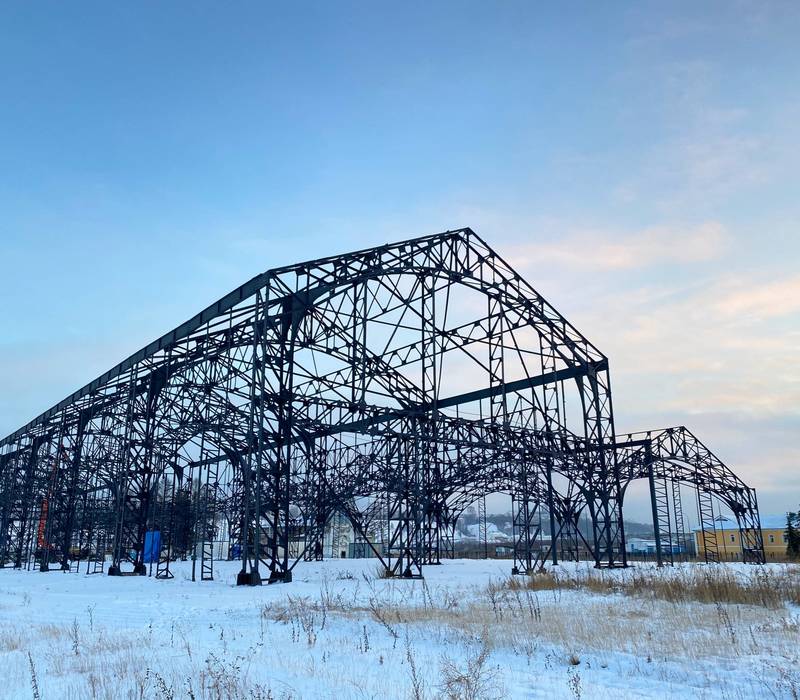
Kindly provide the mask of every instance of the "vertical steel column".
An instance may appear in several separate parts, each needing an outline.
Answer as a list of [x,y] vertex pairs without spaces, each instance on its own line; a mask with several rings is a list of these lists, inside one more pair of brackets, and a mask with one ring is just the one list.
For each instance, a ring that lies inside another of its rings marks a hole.
[[672,498],[675,538],[679,551],[679,555],[684,561],[687,555],[687,540],[685,530],[685,524],[682,507],[682,501],[680,487],[680,483],[677,479],[673,479],[672,484]]
[[66,412],[61,417],[58,436],[55,443],[55,454],[52,468],[47,475],[42,474],[43,482],[43,491],[37,535],[36,549],[40,572],[48,572],[51,557],[55,545],[54,540],[59,539],[57,530],[58,526],[57,520],[61,519],[64,515],[63,472],[68,470],[64,466],[64,462],[69,462],[65,445],[67,427]]
[[76,427],[76,433],[73,445],[73,452],[68,476],[66,500],[66,508],[62,538],[62,552],[61,569],[67,572],[70,568],[69,557],[76,515],[77,499],[77,493],[79,486],[79,478],[82,465],[82,457],[85,429],[89,420],[89,416],[85,410],[79,412]]
[[[28,448],[29,452],[26,459],[24,452],[19,456],[19,463],[24,465],[22,469],[22,488],[19,501],[19,511],[14,562],[14,568],[22,568],[22,560],[27,548],[29,535],[28,531],[33,525],[29,522],[31,505],[34,497],[39,454],[42,445],[50,445],[52,438],[52,432],[45,435],[39,435],[32,438]],[[22,437],[18,443],[18,453],[22,451]]]
[[546,465],[546,473],[548,508],[548,513],[550,532],[550,552],[553,566],[558,565],[556,521],[554,491],[552,481],[552,460],[548,457]]
[[[161,522],[162,540],[156,567],[156,579],[169,579],[174,578],[174,574],[170,571],[170,564],[173,551],[175,523],[176,515],[175,511],[176,501],[176,478],[173,466],[173,472],[171,476],[167,474],[165,469],[163,496],[164,504],[168,514],[167,518]],[[166,523],[166,528],[162,527]]]
[[0,568],[5,567],[7,559],[10,522],[10,518],[17,489],[17,486],[14,479],[15,473],[12,443],[6,443],[0,449]]
[[263,298],[261,289],[257,290],[254,308],[252,355],[251,360],[250,390],[248,418],[247,455],[241,463],[243,496],[242,501],[242,549],[241,553],[242,567],[237,577],[237,585],[260,585],[262,581],[259,569],[261,553],[261,544],[260,540],[262,449],[265,389],[266,343],[268,312],[269,287]]
[[398,466],[394,483],[388,484],[387,501],[387,517],[388,535],[386,568],[389,576],[407,578],[422,578],[422,550],[421,535],[422,515],[420,511],[420,449],[418,433],[419,428],[415,426],[413,435],[409,437],[399,437],[392,440],[396,444],[395,453],[388,458],[397,460]]
[[115,524],[114,528],[112,562],[108,572],[108,576],[119,576],[123,574],[122,567],[123,559],[131,560],[129,554],[125,549],[129,544],[126,540],[126,514],[129,496],[128,491],[131,479],[130,470],[132,437],[136,394],[136,381],[138,367],[134,367],[130,374],[125,422],[118,447],[120,456],[117,465],[117,477],[114,482],[116,487],[115,510]]
[[584,397],[589,399],[584,412],[589,442],[587,453],[589,457],[590,492],[595,502],[590,507],[594,537],[594,556],[597,566],[612,567],[627,566],[627,555],[625,547],[624,524],[622,513],[622,493],[616,455],[610,381],[608,370],[591,367],[584,379],[586,384]]
[[[556,523],[557,515],[555,507],[554,491],[552,478],[554,469],[553,456],[556,446],[556,436],[560,434],[560,426],[562,422],[561,407],[559,400],[558,387],[556,383],[542,385],[542,393],[541,408],[545,445],[547,452],[544,457],[544,465],[547,493],[550,534],[550,551],[553,566],[558,564],[559,536],[567,523]],[[541,332],[538,339],[539,345],[540,368],[542,375],[555,372],[558,366],[556,354],[555,337],[551,328],[545,345],[545,337]]]
[[413,507],[422,510],[423,521],[421,534],[422,544],[421,564],[440,565],[442,513],[446,496],[443,492],[442,474],[439,462],[437,429],[438,397],[438,367],[436,313],[436,278],[430,274],[425,274],[420,277],[421,302],[420,313],[421,340],[420,345],[421,367],[421,390],[425,401],[430,407],[428,414],[417,422],[418,437],[415,449],[419,456],[419,468],[421,472],[422,492],[421,503]]
[[757,497],[756,490],[747,488],[745,495],[745,504],[741,510],[735,513],[739,527],[743,561],[747,563],[762,564],[766,563]]
[[481,547],[483,559],[488,559],[488,534],[487,521],[486,496],[484,493],[478,500],[477,519],[478,517],[478,540]]
[[662,567],[661,525],[659,507],[657,496],[653,466],[652,450],[651,450],[649,440],[645,450],[645,459],[647,467],[648,479],[651,501],[653,524],[656,548],[657,567]]
[[514,562],[511,574],[520,574],[531,575],[543,565],[541,548],[536,552],[533,547],[541,535],[541,511],[538,499],[530,496],[537,491],[529,481],[536,478],[535,471],[531,470],[528,456],[524,454],[520,460],[519,474],[522,486],[512,498],[512,527],[514,538]]
[[704,559],[706,563],[718,563],[719,559],[718,544],[716,534],[716,527],[714,519],[713,502],[713,498],[711,493],[705,489],[703,484],[697,484],[697,500],[699,524],[700,529],[698,541],[702,541],[703,545]]

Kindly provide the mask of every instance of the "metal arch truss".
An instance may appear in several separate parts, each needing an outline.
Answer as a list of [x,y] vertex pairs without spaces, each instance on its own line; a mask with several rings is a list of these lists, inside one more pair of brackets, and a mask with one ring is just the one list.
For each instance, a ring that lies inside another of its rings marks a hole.
[[358,548],[373,550],[391,576],[413,578],[454,553],[456,519],[468,505],[498,491],[512,495],[515,572],[532,572],[548,559],[575,558],[584,550],[599,568],[627,565],[622,509],[626,487],[633,478],[649,478],[661,551],[668,542],[671,559],[675,501],[668,498],[667,484],[687,483],[696,489],[713,524],[712,497],[731,507],[746,535],[745,559],[763,561],[756,496],[684,428],[616,437],[607,358],[470,229],[462,229],[276,269],[261,274],[85,386],[0,442],[0,563],[7,566],[101,572],[110,553],[109,574],[150,574],[169,579],[171,561],[191,558],[201,579],[213,578],[216,558],[240,558],[239,584],[288,581],[298,560],[323,558],[332,518],[349,520]]

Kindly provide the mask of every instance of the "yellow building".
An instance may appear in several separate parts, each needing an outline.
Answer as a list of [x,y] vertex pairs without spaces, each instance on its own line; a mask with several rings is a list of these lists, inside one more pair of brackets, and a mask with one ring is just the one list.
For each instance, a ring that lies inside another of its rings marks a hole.
[[[787,537],[786,532],[786,514],[782,515],[769,515],[761,517],[761,527],[766,561],[782,561],[786,560]],[[741,537],[736,521],[725,519],[716,521],[716,540],[719,557],[721,561],[736,561],[742,559],[741,544]],[[703,534],[699,528],[694,528],[694,541],[698,558],[704,558],[705,552],[705,546]],[[707,537],[712,537],[708,532]]]

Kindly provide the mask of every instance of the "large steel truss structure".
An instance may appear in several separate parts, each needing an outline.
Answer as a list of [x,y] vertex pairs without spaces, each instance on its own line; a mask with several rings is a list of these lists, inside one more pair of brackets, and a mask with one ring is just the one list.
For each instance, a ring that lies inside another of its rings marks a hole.
[[622,505],[628,484],[640,478],[649,481],[659,560],[670,561],[686,540],[680,485],[696,490],[706,560],[716,559],[713,503],[722,502],[739,521],[745,561],[764,561],[756,495],[685,428],[616,436],[607,358],[470,229],[461,229],[276,269],[261,274],[69,396],[0,442],[0,564],[8,566],[102,571],[110,554],[109,574],[151,573],[168,579],[175,558],[199,559],[201,579],[210,579],[223,542],[224,556],[241,559],[240,584],[288,581],[297,561],[322,557],[325,528],[333,517],[348,519],[361,545],[372,549],[390,575],[413,578],[452,554],[456,520],[466,507],[491,493],[504,492],[513,498],[514,572],[531,572],[546,562],[588,553],[599,568],[627,565]]

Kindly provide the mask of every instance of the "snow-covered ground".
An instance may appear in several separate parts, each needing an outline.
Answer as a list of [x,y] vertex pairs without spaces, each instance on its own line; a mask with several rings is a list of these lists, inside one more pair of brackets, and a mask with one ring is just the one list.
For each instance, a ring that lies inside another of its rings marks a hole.
[[[425,569],[426,581],[378,579],[375,560],[336,560],[297,565],[293,583],[253,588],[234,586],[238,564],[220,562],[215,582],[190,582],[190,563],[176,564],[174,580],[0,570],[0,698],[438,698],[629,698],[652,697],[733,698],[791,698],[800,688],[798,645],[800,641],[800,611],[792,604],[776,607],[707,603],[673,603],[644,596],[573,590],[535,590],[507,586],[510,562],[457,560]],[[585,564],[560,567],[566,574],[630,576],[632,570],[596,574]],[[756,568],[731,565],[737,576],[749,577]]]

